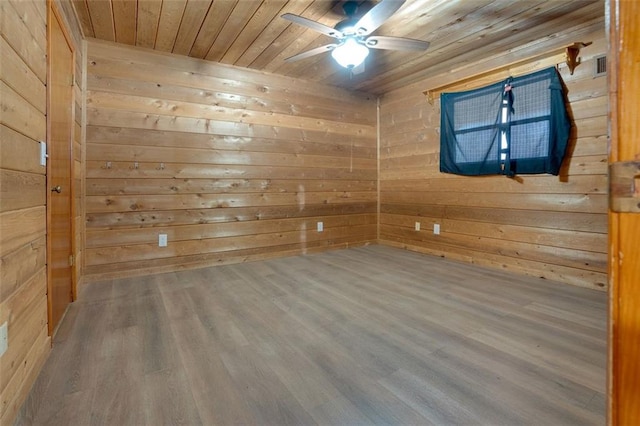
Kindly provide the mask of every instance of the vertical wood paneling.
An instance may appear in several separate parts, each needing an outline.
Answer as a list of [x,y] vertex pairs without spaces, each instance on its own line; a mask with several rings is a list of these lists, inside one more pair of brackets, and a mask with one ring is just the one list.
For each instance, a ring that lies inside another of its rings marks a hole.
[[8,322],[8,349],[0,359],[0,424],[12,424],[17,413],[49,352],[50,340],[47,336],[46,278],[44,241],[46,230],[45,198],[46,192],[45,167],[39,165],[39,140],[45,140],[46,132],[45,105],[46,57],[46,13],[42,13],[42,4],[10,0],[0,2],[0,79],[2,111],[0,118],[0,323]]
[[[198,60],[92,41],[88,43],[87,130],[87,223],[86,277],[90,280],[249,260],[367,243],[376,239],[376,198],[375,101],[365,96],[329,87]],[[157,247],[159,233],[168,234],[168,248]],[[316,232],[316,222],[324,222],[324,232]]]
[[240,0],[216,0],[216,5],[215,10],[209,8],[203,23],[190,49],[189,56],[197,58],[205,58],[210,48],[223,27],[229,16],[235,7],[236,3]]
[[[607,52],[603,33],[597,32],[586,39],[595,43],[581,52],[582,63],[572,76],[564,65],[559,68],[566,84],[574,127],[567,156],[559,176],[525,175],[512,179],[500,176],[466,177],[439,173],[439,98],[432,106],[421,92],[431,88],[419,84],[387,94],[381,99],[381,196],[380,239],[387,244],[484,265],[509,269],[532,275],[597,289],[606,289],[607,175],[606,77],[593,77],[593,56]],[[504,77],[488,75],[475,85],[499,81]],[[521,66],[525,73],[542,65],[533,63]],[[441,235],[434,235],[432,226],[440,224]],[[414,231],[415,222],[421,222],[421,231]],[[449,83],[447,74],[441,78]]]
[[240,34],[245,26],[245,24],[254,14],[260,6],[260,2],[255,2],[239,1],[225,23],[225,25],[217,36],[214,42],[206,55],[206,59],[214,61],[220,61],[221,59]]
[[[281,18],[283,13],[293,13],[332,27],[346,18],[343,8],[344,0],[72,0],[86,35],[113,42],[113,34],[102,29],[110,25],[115,28],[116,41],[130,44],[131,35],[137,33],[136,45],[214,61],[323,83],[351,90],[359,90],[378,95],[402,88],[429,75],[436,75],[481,62],[489,63],[496,52],[506,52],[521,59],[528,49],[546,51],[544,45],[570,44],[602,26],[604,0],[536,0],[509,2],[501,0],[409,0],[376,31],[378,35],[411,38],[430,42],[432,47],[424,54],[419,52],[376,50],[367,58],[366,72],[355,76],[336,65],[329,55],[319,55],[294,63],[285,63],[284,59],[329,42],[326,36]],[[361,7],[355,14],[363,14],[377,1],[358,1]],[[104,13],[110,4],[113,13]]]
[[93,25],[93,29],[96,37],[104,40],[115,41],[115,31],[113,17],[112,1],[87,1],[87,5],[91,16],[91,21]]
[[254,13],[246,24],[246,30],[237,35],[230,46],[225,53],[219,62],[230,64],[236,63],[239,57],[243,55],[247,49],[258,37],[269,24],[277,15],[282,14],[281,9],[287,4],[286,0],[264,0],[261,8]]
[[119,43],[123,43],[131,45],[135,45],[136,41],[137,4],[135,1],[127,0],[113,0],[112,3],[114,27],[115,27],[115,41]]
[[142,47],[153,48],[157,36],[159,19],[162,5],[162,1],[150,0],[139,0],[138,3],[136,31],[136,45]]
[[211,6],[211,1],[201,1],[199,2],[188,2],[185,8],[179,24],[179,30],[176,37],[175,42],[172,46],[174,53],[187,55],[191,50],[194,42],[197,36]]
[[[248,67],[254,60],[265,52],[270,49],[277,49],[277,47],[284,45],[280,42],[279,37],[287,32],[288,25],[287,20],[277,18],[264,25],[261,33],[245,50],[235,63],[233,64],[237,66]],[[305,13],[307,8],[312,4],[312,0],[299,0],[294,2],[287,2],[278,14],[280,16],[285,13],[290,13],[298,15]]]
[[95,33],[86,0],[71,0],[81,27],[83,35],[87,37],[95,37]]
[[159,26],[162,30],[158,32],[155,44],[155,49],[168,52],[171,52],[175,43],[177,35],[186,5],[186,1],[163,1],[159,24]]

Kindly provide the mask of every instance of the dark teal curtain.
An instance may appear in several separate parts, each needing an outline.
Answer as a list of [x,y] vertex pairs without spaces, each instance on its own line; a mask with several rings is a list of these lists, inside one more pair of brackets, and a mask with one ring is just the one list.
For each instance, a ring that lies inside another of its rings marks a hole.
[[[482,88],[464,92],[441,94],[441,137],[440,172],[469,175],[503,174],[508,175],[549,173],[557,176],[566,152],[571,124],[566,110],[565,95],[560,77],[554,66],[544,70],[524,76],[512,78]],[[501,143],[503,133],[509,142],[506,147]],[[505,107],[507,115],[502,115]]]

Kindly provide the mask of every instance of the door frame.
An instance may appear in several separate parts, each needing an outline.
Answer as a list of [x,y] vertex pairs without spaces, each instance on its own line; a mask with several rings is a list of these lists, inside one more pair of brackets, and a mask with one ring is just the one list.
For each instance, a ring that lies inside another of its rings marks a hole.
[[[609,341],[608,384],[608,425],[640,424],[640,416],[640,337],[638,333],[640,325],[640,247],[637,243],[637,236],[640,231],[640,213],[620,213],[609,210],[609,314],[608,337]],[[626,161],[640,161],[640,128],[637,124],[637,98],[640,93],[640,83],[636,77],[640,71],[640,47],[637,17],[640,13],[640,2],[625,0],[606,0],[606,20],[608,40],[609,119],[610,135],[609,164]]]
[[[77,300],[77,282],[75,262],[76,248],[75,234],[76,230],[75,221],[76,213],[75,198],[76,192],[74,174],[74,158],[73,154],[75,111],[76,52],[69,33],[58,7],[53,0],[47,0],[47,88],[46,92],[47,100],[47,112],[51,107],[51,51],[52,47],[51,40],[52,23],[54,19],[57,21],[67,44],[71,52],[72,62],[71,67],[72,71],[71,98],[71,109],[70,138],[68,146],[70,181],[70,240],[71,254],[74,258],[74,263],[71,267],[71,302]],[[52,245],[51,230],[52,222],[51,215],[52,197],[51,188],[52,184],[51,180],[52,168],[50,154],[52,149],[51,134],[51,125],[50,114],[47,114],[47,153],[49,157],[46,162],[46,206],[46,223],[47,231],[46,246],[47,268],[47,295],[48,317],[48,333],[50,337],[54,335],[52,316],[52,267],[51,262],[53,249]]]

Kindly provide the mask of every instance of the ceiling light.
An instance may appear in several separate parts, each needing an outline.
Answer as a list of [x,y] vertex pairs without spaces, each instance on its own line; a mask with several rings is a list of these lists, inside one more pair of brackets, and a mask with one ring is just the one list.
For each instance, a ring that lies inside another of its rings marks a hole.
[[369,49],[365,46],[357,42],[355,38],[350,37],[346,39],[346,41],[334,49],[333,49],[331,53],[334,59],[342,66],[349,69],[359,66],[369,54]]

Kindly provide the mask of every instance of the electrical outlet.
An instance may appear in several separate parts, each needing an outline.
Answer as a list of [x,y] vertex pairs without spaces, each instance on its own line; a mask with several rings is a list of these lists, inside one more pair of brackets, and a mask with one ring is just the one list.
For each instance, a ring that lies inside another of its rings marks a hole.
[[420,231],[420,222],[415,222],[415,231]]
[[158,246],[161,247],[167,247],[168,242],[167,235],[168,234],[159,234],[158,242]]
[[7,351],[8,347],[8,323],[5,321],[0,327],[0,356],[1,356]]
[[323,232],[323,222],[317,222],[317,232]]
[[435,235],[439,235],[440,233],[440,224],[437,224],[437,223],[433,225],[433,232]]

